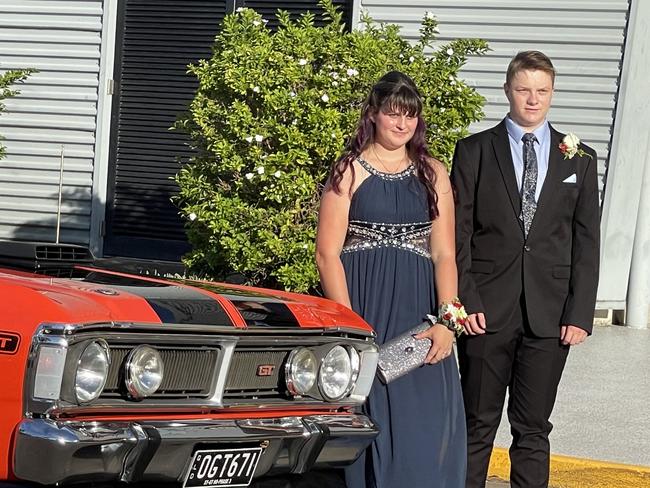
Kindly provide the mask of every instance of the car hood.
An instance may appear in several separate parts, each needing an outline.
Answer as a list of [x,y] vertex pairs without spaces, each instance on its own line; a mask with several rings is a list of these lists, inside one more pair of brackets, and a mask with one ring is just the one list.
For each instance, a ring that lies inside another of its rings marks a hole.
[[75,267],[72,278],[56,278],[10,270],[0,270],[0,286],[5,288],[5,292],[16,298],[16,304],[26,301],[34,305],[26,312],[38,315],[40,321],[60,321],[71,323],[111,321],[228,326],[243,328],[263,327],[268,328],[320,328],[343,327],[371,331],[370,326],[348,308],[324,298],[273,290],[210,282],[179,279],[166,280],[127,274],[97,268]]

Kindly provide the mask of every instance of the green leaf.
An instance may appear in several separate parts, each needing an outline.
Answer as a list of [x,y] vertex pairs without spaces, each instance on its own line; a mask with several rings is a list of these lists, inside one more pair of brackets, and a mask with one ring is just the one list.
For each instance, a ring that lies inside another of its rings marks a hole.
[[459,71],[470,56],[485,54],[488,45],[479,39],[457,39],[445,44],[437,44],[437,22],[433,16],[423,18],[419,40],[412,44],[400,36],[398,25],[378,24],[362,11],[360,30],[345,31],[341,11],[329,0],[322,0],[324,27],[315,26],[315,16],[309,13],[294,21],[286,11],[277,11],[278,29],[274,32],[267,28],[259,14],[248,7],[225,17],[222,30],[215,39],[212,58],[200,61],[187,68],[198,80],[198,89],[187,114],[176,123],[175,129],[187,132],[198,154],[176,176],[180,191],[174,200],[186,222],[189,241],[194,249],[183,259],[193,272],[221,280],[234,272],[244,275],[250,284],[282,288],[303,292],[315,290],[319,281],[314,259],[316,227],[320,193],[332,162],[341,154],[348,139],[354,133],[362,104],[373,84],[387,71],[398,68],[413,77],[423,95],[423,114],[428,123],[427,140],[433,154],[449,165],[456,140],[467,134],[467,126],[482,117],[483,97],[461,80]]

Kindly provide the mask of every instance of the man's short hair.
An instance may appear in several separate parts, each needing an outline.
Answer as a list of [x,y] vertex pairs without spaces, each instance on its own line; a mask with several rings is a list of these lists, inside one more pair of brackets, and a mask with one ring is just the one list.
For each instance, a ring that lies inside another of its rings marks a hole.
[[512,80],[518,72],[526,70],[538,70],[546,72],[551,76],[553,85],[555,78],[555,69],[549,57],[540,51],[531,50],[518,52],[509,63],[506,75],[506,84],[510,84]]

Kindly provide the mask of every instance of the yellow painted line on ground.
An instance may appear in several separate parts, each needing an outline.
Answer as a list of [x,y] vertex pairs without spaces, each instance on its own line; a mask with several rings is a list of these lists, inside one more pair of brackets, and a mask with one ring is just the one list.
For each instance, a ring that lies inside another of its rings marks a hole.
[[[650,467],[637,466],[584,459],[558,455],[551,455],[550,484],[553,488],[646,488],[650,487]],[[489,476],[505,480],[509,480],[510,464],[507,448],[494,448],[490,462]]]

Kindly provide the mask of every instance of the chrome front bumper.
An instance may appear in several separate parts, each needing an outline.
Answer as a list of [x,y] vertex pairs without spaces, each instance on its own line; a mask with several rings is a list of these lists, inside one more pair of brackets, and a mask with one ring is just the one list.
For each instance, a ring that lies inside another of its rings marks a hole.
[[19,424],[16,436],[14,455],[14,475],[20,479],[46,484],[67,483],[78,481],[117,481],[128,482],[149,481],[168,482],[183,481],[194,451],[198,449],[245,446],[262,446],[264,449],[255,473],[255,478],[270,473],[281,472],[302,473],[313,467],[335,466],[352,462],[379,433],[374,423],[366,415],[341,415],[322,415],[260,419],[178,421],[110,422],[91,422],[57,421],[45,419],[26,419]]

